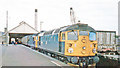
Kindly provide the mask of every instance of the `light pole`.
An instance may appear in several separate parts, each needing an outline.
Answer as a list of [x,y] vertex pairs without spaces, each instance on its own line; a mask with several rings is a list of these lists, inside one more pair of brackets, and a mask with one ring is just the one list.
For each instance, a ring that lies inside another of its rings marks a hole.
[[40,25],[40,33],[42,29],[42,24],[43,22],[41,20]]
[[35,9],[35,28],[37,31],[37,27],[38,17],[38,11],[39,10]]
[[6,46],[8,46],[8,40],[9,42],[8,37],[8,11],[6,11],[6,33],[5,31],[6,35]]
[[72,7],[70,9],[70,15],[72,24],[75,24],[76,23],[76,19],[74,11]]

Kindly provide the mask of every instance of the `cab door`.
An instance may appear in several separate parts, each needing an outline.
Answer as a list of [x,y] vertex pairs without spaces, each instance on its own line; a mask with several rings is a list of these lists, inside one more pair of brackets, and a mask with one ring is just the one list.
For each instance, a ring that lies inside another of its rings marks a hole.
[[65,50],[65,46],[66,34],[65,32],[61,32],[59,35],[59,52],[60,52],[64,54]]

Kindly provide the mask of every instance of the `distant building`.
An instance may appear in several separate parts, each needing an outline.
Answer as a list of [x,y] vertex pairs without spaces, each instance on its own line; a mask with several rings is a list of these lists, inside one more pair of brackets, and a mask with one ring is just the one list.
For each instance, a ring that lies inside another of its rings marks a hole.
[[0,31],[0,44],[2,44],[2,42],[5,42],[4,34],[5,33]]
[[97,40],[99,45],[104,45],[102,44],[107,45],[112,45],[116,44],[116,37],[115,39],[116,35],[116,31],[102,31],[98,30],[96,31],[97,35]]
[[118,44],[120,47],[120,34],[118,37]]
[[15,41],[18,42],[19,42],[21,38],[27,35],[35,34],[39,32],[34,28],[30,26],[30,25],[23,21],[19,23],[19,25],[8,31],[9,33],[9,43],[11,43],[11,39],[14,38],[15,38]]
[[103,31],[97,30],[96,33],[97,33],[97,37],[98,47],[98,51],[100,51],[104,48],[114,48],[112,49],[116,50],[116,31]]
[[[120,37],[120,19],[118,22],[118,34]],[[119,17],[117,18],[120,18],[120,14]]]
[[[118,24],[118,43],[120,46],[120,19],[119,19]],[[117,17],[120,18],[120,14],[119,17]]]

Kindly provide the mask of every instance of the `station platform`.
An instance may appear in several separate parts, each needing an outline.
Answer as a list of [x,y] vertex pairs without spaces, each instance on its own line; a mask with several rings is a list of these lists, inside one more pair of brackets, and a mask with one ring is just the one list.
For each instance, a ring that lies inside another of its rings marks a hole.
[[50,57],[50,56],[45,55],[30,48],[20,44],[16,45],[9,44],[11,45],[7,46],[2,46],[2,66],[59,66],[57,67],[68,66],[69,68],[69,65],[64,63],[60,61]]

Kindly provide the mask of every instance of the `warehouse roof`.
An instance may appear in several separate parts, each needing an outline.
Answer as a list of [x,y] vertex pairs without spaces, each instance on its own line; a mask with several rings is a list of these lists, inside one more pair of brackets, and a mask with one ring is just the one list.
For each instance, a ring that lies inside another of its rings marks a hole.
[[19,25],[10,30],[9,33],[38,33],[38,31],[34,28],[30,26],[30,25],[23,21],[19,23]]

